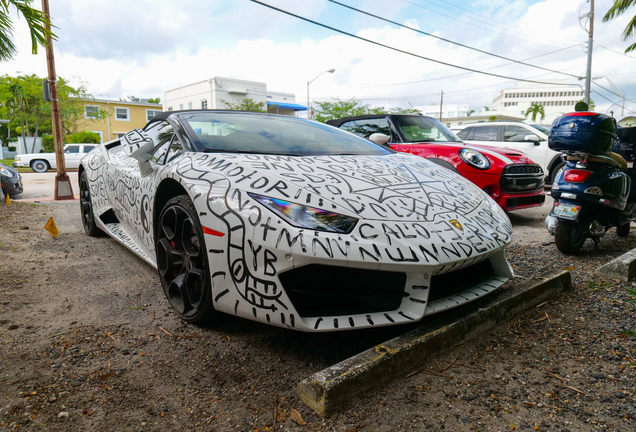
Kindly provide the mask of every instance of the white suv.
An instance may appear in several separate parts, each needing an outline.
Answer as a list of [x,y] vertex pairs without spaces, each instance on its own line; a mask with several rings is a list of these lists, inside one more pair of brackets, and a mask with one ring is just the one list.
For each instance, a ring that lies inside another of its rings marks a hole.
[[460,126],[462,130],[455,133],[466,143],[515,149],[526,153],[530,158],[541,166],[546,174],[546,182],[551,183],[564,164],[560,157],[562,153],[549,149],[547,142],[548,138],[546,133],[528,124],[519,122],[496,121],[468,124]]

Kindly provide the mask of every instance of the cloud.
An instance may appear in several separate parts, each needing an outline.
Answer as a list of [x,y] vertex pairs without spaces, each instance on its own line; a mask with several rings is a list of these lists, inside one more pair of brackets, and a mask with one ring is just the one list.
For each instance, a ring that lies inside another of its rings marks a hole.
[[[467,103],[476,109],[492,104],[492,98],[502,90],[514,86],[514,81],[472,73],[400,53],[320,28],[245,0],[205,2],[194,0],[171,1],[73,0],[53,3],[52,10],[60,37],[55,44],[58,74],[67,78],[77,76],[87,81],[96,96],[116,99],[128,95],[143,97],[161,96],[162,91],[217,76],[267,82],[269,90],[296,93],[296,103],[306,104],[306,83],[326,69],[335,68],[336,74],[324,74],[310,85],[312,99],[345,98],[358,97],[366,103],[391,106],[425,105],[438,102],[441,89],[447,103]],[[544,0],[528,5],[525,1],[481,0],[475,3],[475,9],[433,8],[424,3],[395,2],[395,7],[387,8],[385,1],[365,0],[348,4],[443,37],[504,56],[527,61],[533,64],[578,75],[585,74],[586,56],[582,49],[588,35],[579,27],[578,14],[590,7],[583,1]],[[372,40],[437,60],[508,76],[545,81],[570,78],[495,58],[370,18],[324,1],[265,0],[277,6]],[[616,23],[599,23],[604,10],[597,12],[593,76],[609,76],[628,98],[636,99],[636,75],[628,75],[634,59],[606,50],[602,46],[621,52],[628,43],[619,41],[623,26]],[[33,56],[24,48],[14,61],[0,64],[0,73],[47,73],[43,55]],[[20,47],[29,46],[28,33],[20,26],[15,34]],[[599,95],[593,97],[599,109],[608,109],[610,104]],[[613,103],[619,98],[596,88]],[[598,82],[609,89],[606,77]],[[584,84],[572,78],[571,83]]]

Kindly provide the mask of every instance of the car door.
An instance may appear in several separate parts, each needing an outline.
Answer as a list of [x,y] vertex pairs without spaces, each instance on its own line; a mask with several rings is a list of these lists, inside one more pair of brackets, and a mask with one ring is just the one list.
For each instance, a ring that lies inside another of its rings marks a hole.
[[150,175],[143,177],[140,172],[138,160],[128,156],[123,150],[122,146],[113,146],[108,151],[109,161],[107,186],[109,197],[116,215],[120,223],[126,229],[126,234],[133,238],[136,244],[140,245],[145,253],[153,260],[155,259],[155,252],[152,210],[155,196],[157,179],[166,161],[169,149],[175,135],[172,127],[167,121],[151,123],[146,131],[153,140],[155,145],[149,162],[154,169]]
[[64,149],[65,166],[68,169],[78,168],[80,161],[83,156],[81,152],[81,145],[77,144],[70,144],[72,145],[67,145]]
[[[545,172],[547,172],[546,160],[548,147],[547,146],[547,140],[542,140],[538,133],[520,125],[504,125],[503,128],[504,133],[503,134],[504,139],[503,143],[503,147],[509,148],[521,151],[529,156],[536,163],[542,166]],[[528,141],[524,138],[530,135],[534,135],[540,140],[536,141]]]
[[483,126],[476,126],[468,127],[459,133],[458,135],[465,143],[496,147],[501,147],[501,142],[499,141],[500,131],[500,126],[496,125],[485,125]]

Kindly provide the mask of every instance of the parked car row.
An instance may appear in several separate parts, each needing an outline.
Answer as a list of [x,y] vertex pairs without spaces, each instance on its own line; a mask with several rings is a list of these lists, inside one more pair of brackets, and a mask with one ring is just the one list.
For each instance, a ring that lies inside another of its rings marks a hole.
[[394,150],[419,156],[455,172],[466,178],[483,190],[506,211],[518,210],[542,205],[545,200],[544,187],[544,174],[540,165],[536,164],[528,155],[520,151],[507,148],[469,144],[461,140],[436,119],[419,115],[367,115],[327,121],[327,123],[365,138],[372,138],[373,134],[380,133],[387,137],[385,142]]

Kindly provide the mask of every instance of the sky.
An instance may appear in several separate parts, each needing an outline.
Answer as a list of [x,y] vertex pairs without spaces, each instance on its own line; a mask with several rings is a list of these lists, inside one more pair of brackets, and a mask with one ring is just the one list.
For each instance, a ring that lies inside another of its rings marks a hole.
[[[513,87],[518,79],[586,85],[575,77],[585,77],[587,33],[578,18],[589,11],[589,2],[582,0],[345,0],[337,1],[428,34],[422,34],[349,9],[328,0],[262,0],[263,2],[336,29],[430,59],[427,60],[395,51],[283,14],[248,0],[50,0],[51,15],[58,39],[54,44],[57,74],[76,84],[84,81],[93,97],[105,99],[161,97],[163,91],[217,76],[265,82],[268,90],[295,93],[297,104],[306,104],[307,83],[320,75],[310,86],[311,100],[356,98],[371,106],[402,107],[438,104],[443,90],[445,104],[467,104],[478,113],[502,90]],[[636,52],[625,56],[624,49],[636,40],[622,41],[620,36],[636,8],[608,23],[600,22],[614,0],[595,0],[592,98],[599,112],[613,111],[620,115],[621,98],[600,87],[625,95],[625,116],[636,110]],[[11,61],[0,63],[0,75],[34,74],[46,77],[46,58],[43,48],[36,56],[30,53],[30,40],[25,20],[14,16],[15,40],[20,53]],[[529,67],[446,42],[430,35],[562,73]],[[443,65],[433,60],[513,78],[498,78]],[[336,73],[319,75],[332,67]]]

